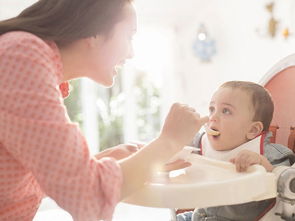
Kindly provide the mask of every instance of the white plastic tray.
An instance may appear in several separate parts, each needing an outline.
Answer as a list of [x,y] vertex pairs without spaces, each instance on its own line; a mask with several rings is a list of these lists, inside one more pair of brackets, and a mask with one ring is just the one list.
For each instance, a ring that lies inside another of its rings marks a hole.
[[187,159],[193,165],[185,169],[171,172],[168,174],[159,174],[152,182],[146,183],[144,187],[123,201],[132,204],[150,207],[171,208],[198,208],[215,206],[236,204],[276,197],[277,193],[276,188],[276,179],[275,175],[271,173],[267,173],[263,167],[258,165],[251,166],[247,172],[240,173],[236,172],[234,165],[232,163],[211,159],[195,154],[191,154]]

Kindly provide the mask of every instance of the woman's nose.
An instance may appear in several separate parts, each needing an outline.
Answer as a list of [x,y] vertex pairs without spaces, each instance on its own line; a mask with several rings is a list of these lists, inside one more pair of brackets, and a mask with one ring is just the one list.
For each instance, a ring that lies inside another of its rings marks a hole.
[[130,59],[134,57],[134,50],[132,45],[130,45],[127,55],[127,59]]

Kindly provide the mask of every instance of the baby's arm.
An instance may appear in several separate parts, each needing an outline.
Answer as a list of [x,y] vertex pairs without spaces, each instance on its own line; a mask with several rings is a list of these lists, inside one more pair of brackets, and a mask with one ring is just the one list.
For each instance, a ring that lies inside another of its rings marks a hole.
[[267,158],[262,155],[259,154],[248,150],[241,150],[243,151],[239,152],[235,158],[230,159],[230,162],[234,163],[236,166],[236,170],[239,172],[243,172],[247,170],[249,166],[256,164],[262,165],[266,170],[266,171],[270,172],[273,170],[273,166],[272,165],[267,159]]

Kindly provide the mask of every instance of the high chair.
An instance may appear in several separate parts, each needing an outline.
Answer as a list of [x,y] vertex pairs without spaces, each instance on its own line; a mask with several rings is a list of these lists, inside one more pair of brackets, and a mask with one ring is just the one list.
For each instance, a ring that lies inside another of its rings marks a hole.
[[294,140],[294,130],[291,128],[295,127],[295,104],[294,100],[295,88],[295,53],[283,59],[273,66],[264,76],[261,80],[260,84],[267,88],[271,94],[274,102],[274,114],[270,129],[273,133],[272,141],[276,141],[273,143],[278,143],[287,146],[294,151],[294,141],[292,145],[292,141]]
[[277,130],[280,128],[276,125],[272,125],[269,127],[269,131],[272,133],[272,137],[270,139],[271,144],[272,143],[276,143],[276,136]]
[[[271,142],[285,145],[294,152],[295,150],[295,104],[293,96],[295,93],[295,53],[286,57],[273,66],[265,75],[260,82],[264,87],[268,89],[272,96],[274,103],[274,116],[269,130],[273,133],[273,135]],[[278,194],[275,206],[266,215],[262,217],[261,221],[266,221],[274,219],[273,217],[280,218],[280,220],[295,220],[295,177],[295,164],[292,167],[280,173],[279,173],[277,185]],[[280,216],[276,216],[275,214],[281,214]]]
[[279,172],[275,173],[268,173],[261,165],[254,165],[249,168],[247,172],[241,173],[237,173],[234,165],[228,162],[208,158],[191,152],[184,159],[193,165],[183,170],[174,171],[169,173],[159,173],[148,183],[140,190],[123,201],[123,202],[148,207],[171,208],[171,221],[176,221],[176,210],[173,208],[200,208],[226,205],[239,204],[254,201],[258,201],[271,198],[276,198],[276,203],[264,213],[256,221],[280,221],[284,220],[291,221],[295,221],[295,168],[289,167],[281,167]]
[[295,127],[292,127],[291,125],[290,129],[290,133],[288,139],[288,146],[294,153],[295,151]]
[[[241,173],[237,173],[234,165],[228,162],[217,160],[194,154],[192,148],[186,147],[176,156],[191,163],[193,165],[181,170],[164,173],[159,173],[148,183],[136,193],[124,200],[125,202],[138,205],[150,207],[171,208],[172,221],[176,221],[176,217],[175,208],[202,208],[225,205],[239,204],[254,201],[258,201],[266,199],[275,198],[276,202],[254,221],[295,221],[295,165],[289,167],[279,166],[272,172],[266,172],[262,166],[258,165],[253,165],[245,172]],[[260,83],[268,89],[272,95],[275,107],[273,120],[271,124],[270,130],[273,134],[271,142],[279,143],[287,146],[294,151],[295,135],[295,104],[293,96],[295,93],[295,54],[294,54],[277,63],[262,79]]]

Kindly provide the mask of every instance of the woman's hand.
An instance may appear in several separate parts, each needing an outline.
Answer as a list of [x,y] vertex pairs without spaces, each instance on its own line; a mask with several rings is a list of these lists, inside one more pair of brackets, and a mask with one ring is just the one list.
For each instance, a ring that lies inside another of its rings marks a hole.
[[139,150],[140,148],[144,146],[145,145],[141,143],[137,143],[133,142],[135,143],[121,144],[114,147],[109,148],[101,152],[96,155],[95,156],[96,159],[100,159],[104,157],[111,157],[117,160],[120,160],[129,156],[133,154]]
[[202,125],[208,121],[208,116],[202,117],[192,108],[186,105],[175,103],[171,108],[167,116],[162,130],[159,138],[163,140],[167,143],[175,147],[174,152],[180,151],[184,146],[191,142],[196,133],[198,132]]
[[238,172],[243,172],[247,170],[249,166],[256,164],[262,165],[268,172],[271,172],[273,170],[273,166],[270,163],[264,156],[259,154],[252,151],[246,150],[241,150],[243,151],[239,152],[235,158],[230,159],[230,162],[234,163]]
[[[208,117],[201,118],[199,114],[195,112],[195,110],[186,105],[176,103],[171,108],[167,116],[163,127],[159,137],[155,139],[144,147],[139,151],[131,156],[119,161],[123,176],[123,180],[121,198],[123,199],[143,186],[145,182],[151,179],[156,172],[162,169],[164,164],[167,163],[170,158],[178,152],[186,145],[191,142],[196,133],[197,133],[202,125],[208,121]],[[170,166],[169,170],[176,168],[170,165]]]

